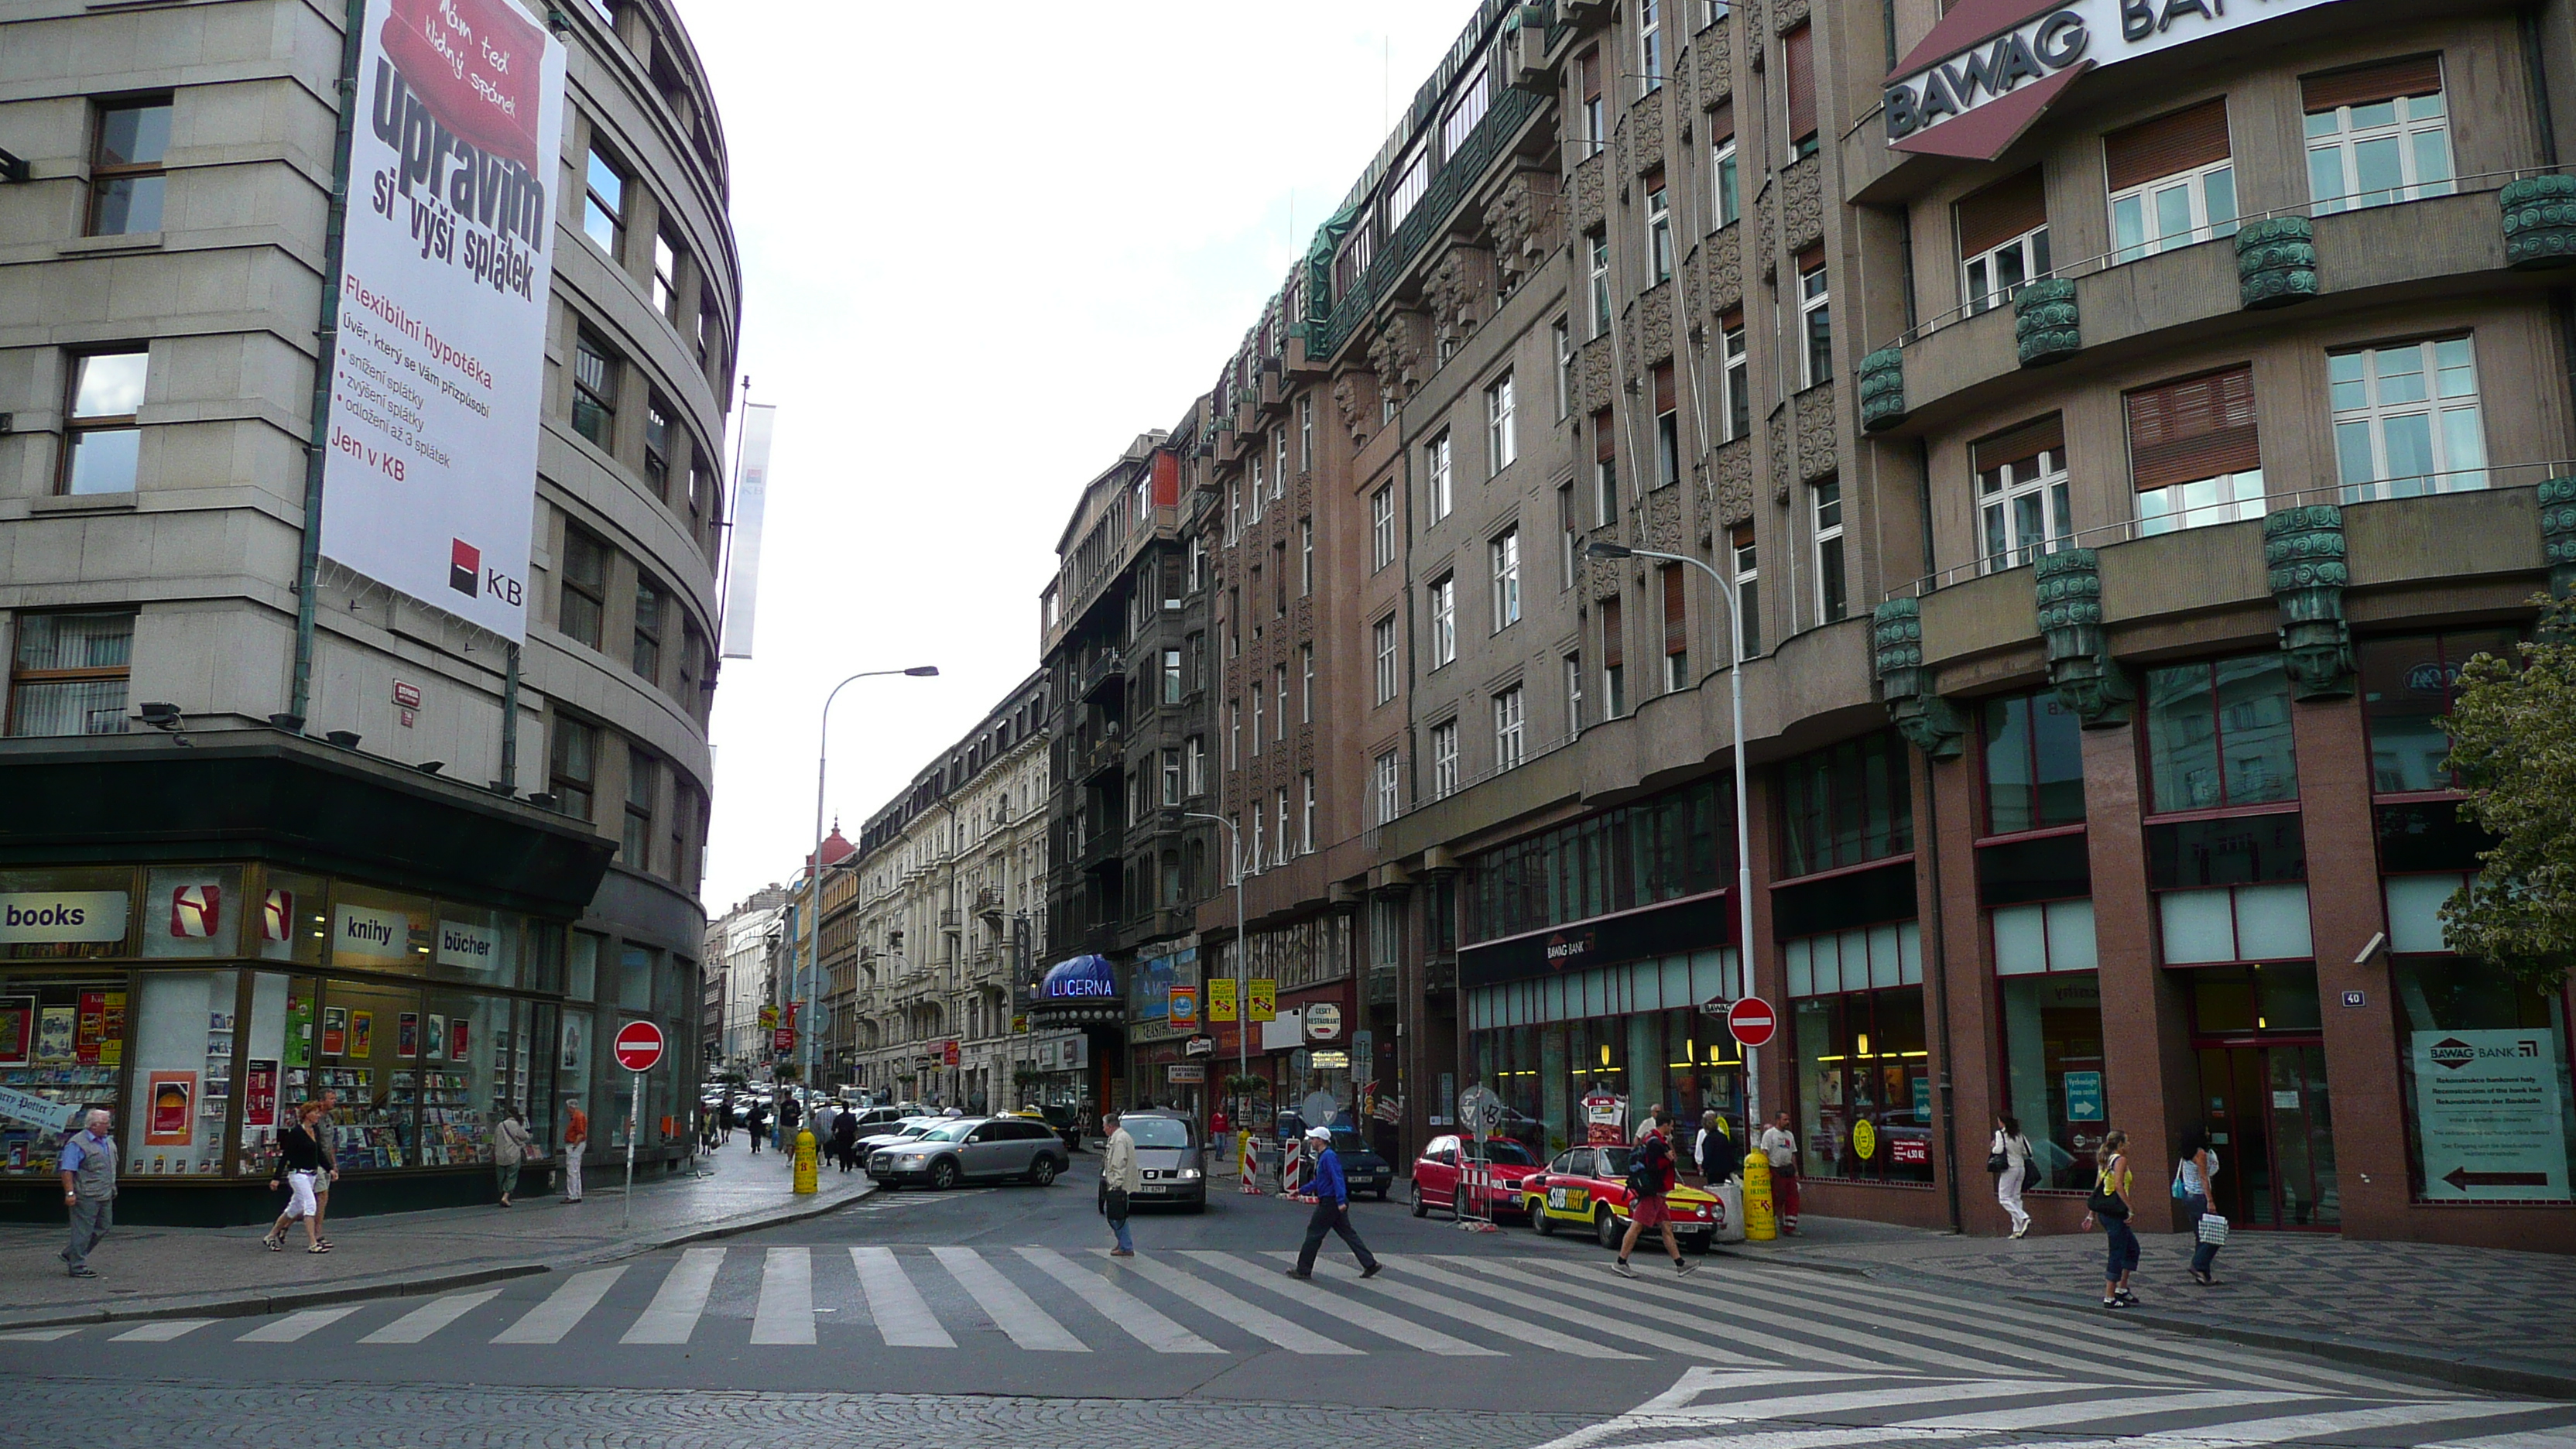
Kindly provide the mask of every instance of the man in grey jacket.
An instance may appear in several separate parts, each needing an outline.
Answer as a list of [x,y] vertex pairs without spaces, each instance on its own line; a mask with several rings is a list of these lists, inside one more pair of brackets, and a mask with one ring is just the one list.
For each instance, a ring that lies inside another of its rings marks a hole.
[[1135,1142],[1113,1110],[1103,1120],[1111,1129],[1105,1143],[1102,1176],[1105,1213],[1114,1232],[1116,1245],[1111,1252],[1112,1257],[1135,1256],[1128,1220],[1128,1213],[1132,1195],[1141,1185]]
[[99,1276],[86,1259],[112,1226],[112,1205],[117,1193],[118,1148],[110,1133],[112,1114],[103,1108],[88,1111],[85,1130],[66,1139],[59,1164],[69,1222],[69,1240],[61,1255],[73,1278],[94,1278]]

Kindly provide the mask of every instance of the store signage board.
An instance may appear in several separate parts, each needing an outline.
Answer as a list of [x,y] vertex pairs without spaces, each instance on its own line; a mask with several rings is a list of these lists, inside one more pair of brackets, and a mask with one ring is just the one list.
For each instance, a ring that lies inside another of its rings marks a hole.
[[2414,1031],[2410,1039],[2426,1197],[2430,1200],[2566,1199],[2570,1194],[2569,1166],[2560,1103],[2556,1039],[2544,1028]]
[[339,292],[339,332],[329,407],[320,549],[331,561],[516,643],[523,639],[531,586],[529,564],[555,237],[573,233],[557,226],[566,47],[512,0],[367,0],[362,29],[351,183]]
[[1307,1007],[1303,1013],[1304,1035],[1309,1041],[1326,1041],[1334,1039],[1341,1034],[1342,1020],[1340,1006],[1329,1003],[1318,1003]]
[[36,892],[0,894],[0,943],[95,943],[123,941],[128,930],[129,894],[121,891],[90,892]]
[[1172,1027],[1178,1029],[1194,1029],[1198,1023],[1198,993],[1195,985],[1173,985],[1168,989],[1167,1020]]
[[1897,66],[1882,89],[1886,144],[1900,151],[1991,161],[2017,140],[2078,75],[2226,34],[2335,0],[2170,0],[1961,0]]
[[1760,997],[1747,997],[1733,1003],[1728,1013],[1729,1030],[1740,1045],[1756,1049],[1767,1044],[1776,1033],[1776,1016],[1768,1002]]
[[83,1109],[77,1104],[57,1103],[39,1095],[7,1088],[0,1088],[0,1117],[34,1125],[43,1130],[59,1134],[68,1132],[75,1117]]
[[1194,1063],[1182,1064],[1175,1063],[1167,1065],[1167,1080],[1174,1084],[1192,1084],[1203,1083],[1205,1079],[1205,1068],[1203,1064]]
[[437,927],[437,959],[440,965],[489,973],[502,963],[502,938],[499,930],[460,922],[442,920]]
[[336,964],[409,965],[411,960],[410,918],[406,912],[343,903],[335,908],[332,957]]
[[647,1072],[660,1062],[666,1049],[665,1037],[659,1027],[648,1021],[630,1021],[620,1029],[613,1043],[613,1054],[621,1067],[632,1072]]

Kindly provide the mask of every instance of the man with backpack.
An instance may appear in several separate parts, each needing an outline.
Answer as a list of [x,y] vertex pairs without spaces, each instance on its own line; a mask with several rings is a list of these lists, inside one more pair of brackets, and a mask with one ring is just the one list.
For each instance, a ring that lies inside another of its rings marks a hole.
[[1659,1105],[1652,1109],[1647,1130],[1632,1153],[1628,1184],[1630,1193],[1630,1227],[1620,1247],[1614,1271],[1631,1280],[1638,1276],[1628,1260],[1643,1231],[1650,1227],[1660,1229],[1663,1247],[1674,1263],[1678,1274],[1687,1275],[1697,1266],[1682,1255],[1669,1220],[1667,1195],[1676,1182],[1676,1165],[1667,1137],[1670,1124],[1669,1110]]

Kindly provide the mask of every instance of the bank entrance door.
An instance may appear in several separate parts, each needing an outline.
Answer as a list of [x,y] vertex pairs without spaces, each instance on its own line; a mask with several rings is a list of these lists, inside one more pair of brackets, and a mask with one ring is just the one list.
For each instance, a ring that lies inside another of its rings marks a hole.
[[2196,1043],[2202,1117],[2220,1161],[2212,1205],[2236,1227],[2334,1229],[2340,1222],[2330,1101],[2321,1041],[2203,1041]]

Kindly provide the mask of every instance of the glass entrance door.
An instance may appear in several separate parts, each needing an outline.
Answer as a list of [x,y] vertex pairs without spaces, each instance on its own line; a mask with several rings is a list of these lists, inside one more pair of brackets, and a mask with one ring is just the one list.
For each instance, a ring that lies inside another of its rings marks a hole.
[[2310,1041],[2253,1044],[2203,1043],[2198,1050],[2203,1121],[2221,1163],[2214,1185],[2215,1208],[2237,1226],[2329,1230],[2340,1224],[2330,1102],[2322,1043]]

